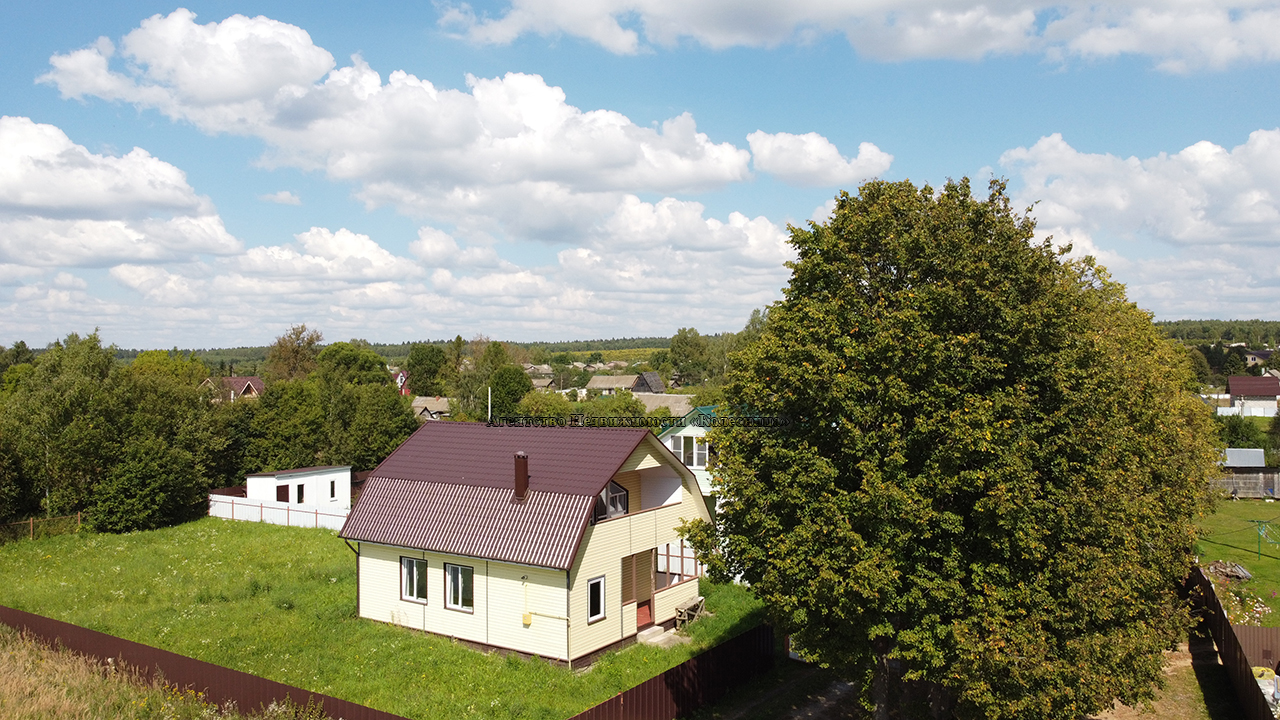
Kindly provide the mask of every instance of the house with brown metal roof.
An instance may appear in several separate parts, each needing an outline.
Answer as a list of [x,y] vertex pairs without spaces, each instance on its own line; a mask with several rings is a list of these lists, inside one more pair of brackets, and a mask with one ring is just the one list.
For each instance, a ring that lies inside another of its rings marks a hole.
[[1280,395],[1280,379],[1269,375],[1256,376],[1232,376],[1228,378],[1228,385],[1232,406],[1236,413],[1246,415],[1274,416],[1277,411],[1277,400]]
[[266,390],[263,380],[257,376],[237,376],[233,377],[207,378],[201,385],[214,388],[218,395],[212,399],[215,403],[224,399],[228,399],[232,402],[243,398],[258,397]]
[[357,550],[359,616],[456,638],[482,648],[501,648],[580,666],[603,652],[633,641],[647,627],[674,624],[677,608],[697,599],[699,568],[675,530],[684,520],[711,519],[693,473],[646,429],[586,427],[508,427],[446,422],[425,424],[373,471],[340,534]]

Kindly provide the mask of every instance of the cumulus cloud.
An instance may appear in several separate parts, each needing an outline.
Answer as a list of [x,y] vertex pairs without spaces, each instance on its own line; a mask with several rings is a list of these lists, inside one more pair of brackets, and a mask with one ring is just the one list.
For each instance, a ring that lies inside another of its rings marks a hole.
[[851,159],[843,157],[836,146],[826,138],[814,132],[798,135],[782,132],[774,134],[757,131],[747,136],[756,170],[771,174],[788,183],[805,186],[823,186],[854,185],[887,172],[893,161],[893,156],[882,151],[872,143],[862,142],[857,157]]
[[1187,0],[1172,5],[1121,1],[1112,3],[942,0],[888,4],[858,0],[768,0],[746,4],[721,0],[693,3],[673,3],[662,0],[609,0],[591,3],[566,3],[559,0],[513,0],[506,12],[494,17],[480,16],[464,3],[446,6],[439,22],[478,43],[508,44],[524,34],[565,34],[590,40],[617,54],[636,54],[651,46],[672,47],[687,39],[717,50],[732,47],[772,47],[787,43],[806,42],[823,34],[842,34],[861,55],[884,60],[923,58],[976,59],[995,54],[1043,53],[1050,57],[1111,57],[1127,53],[1152,57],[1164,70],[1181,71],[1198,67],[1221,68],[1237,62],[1270,62],[1280,57],[1280,11],[1273,0]]
[[1171,155],[1164,153],[1145,159],[1079,152],[1057,134],[1042,138],[1029,148],[1017,148],[1004,152],[999,163],[1023,181],[1018,194],[1021,203],[1037,203],[1035,212],[1041,226],[1096,232],[1102,229],[1119,236],[1146,236],[1182,245],[1215,245],[1227,243],[1274,245],[1280,241],[1280,130],[1257,130],[1243,144],[1229,150],[1204,140]]
[[260,195],[258,199],[268,202],[279,204],[299,206],[303,203],[300,198],[295,194],[287,190],[283,190],[275,193]]
[[1073,256],[1094,255],[1127,285],[1130,298],[1164,318],[1225,316],[1262,317],[1275,315],[1271,300],[1280,288],[1280,262],[1273,258],[1280,242],[1280,130],[1257,130],[1243,144],[1228,149],[1203,140],[1177,152],[1142,158],[1080,152],[1056,134],[1041,138],[1035,145],[1005,151],[1000,161],[1020,185],[1015,194],[1016,204],[1033,207],[1040,237],[1051,235],[1059,246],[1071,244]]
[[138,148],[120,157],[95,154],[72,142],[61,129],[22,117],[0,117],[0,261],[29,266],[104,266],[124,260],[148,262],[190,257],[197,254],[225,254],[237,252],[242,245],[226,231],[209,198],[197,195],[179,169]]

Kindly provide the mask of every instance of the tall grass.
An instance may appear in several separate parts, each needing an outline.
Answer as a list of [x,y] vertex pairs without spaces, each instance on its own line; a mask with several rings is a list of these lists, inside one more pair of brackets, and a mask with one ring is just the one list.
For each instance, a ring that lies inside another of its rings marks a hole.
[[742,587],[703,585],[713,616],[690,626],[691,643],[666,649],[638,645],[604,657],[585,672],[573,672],[540,660],[480,653],[443,638],[356,617],[355,557],[334,532],[207,518],[178,527],[123,535],[67,535],[0,546],[0,603],[413,718],[493,717],[558,719],[568,717],[667,669],[757,622],[761,608]]

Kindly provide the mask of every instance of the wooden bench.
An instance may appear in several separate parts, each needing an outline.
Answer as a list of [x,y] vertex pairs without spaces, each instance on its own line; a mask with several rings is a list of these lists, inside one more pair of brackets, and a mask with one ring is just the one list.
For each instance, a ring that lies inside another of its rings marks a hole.
[[678,606],[677,605],[675,618],[676,622],[676,627],[680,628],[697,619],[704,609],[705,597],[699,596]]

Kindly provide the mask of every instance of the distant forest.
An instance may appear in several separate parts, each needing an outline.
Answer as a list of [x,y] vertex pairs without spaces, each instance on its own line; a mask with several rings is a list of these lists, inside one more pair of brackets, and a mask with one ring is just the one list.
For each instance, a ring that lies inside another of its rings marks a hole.
[[1252,349],[1259,349],[1264,346],[1273,347],[1280,343],[1280,321],[1255,320],[1188,320],[1162,321],[1154,323],[1170,337],[1190,344],[1210,344],[1218,342],[1231,343],[1245,343]]
[[[665,349],[670,347],[671,337],[638,337],[552,342],[517,342],[503,341],[507,345],[519,347],[532,351],[541,350],[551,353],[637,349]],[[266,361],[268,346],[250,347],[195,349],[181,349],[181,353],[192,353],[211,367],[217,368],[221,364],[227,366],[256,367]],[[397,344],[371,343],[370,348],[388,360],[399,360],[408,357],[412,341]],[[143,350],[116,348],[115,359],[131,362]],[[431,345],[445,346],[449,340],[425,340],[420,342]]]

